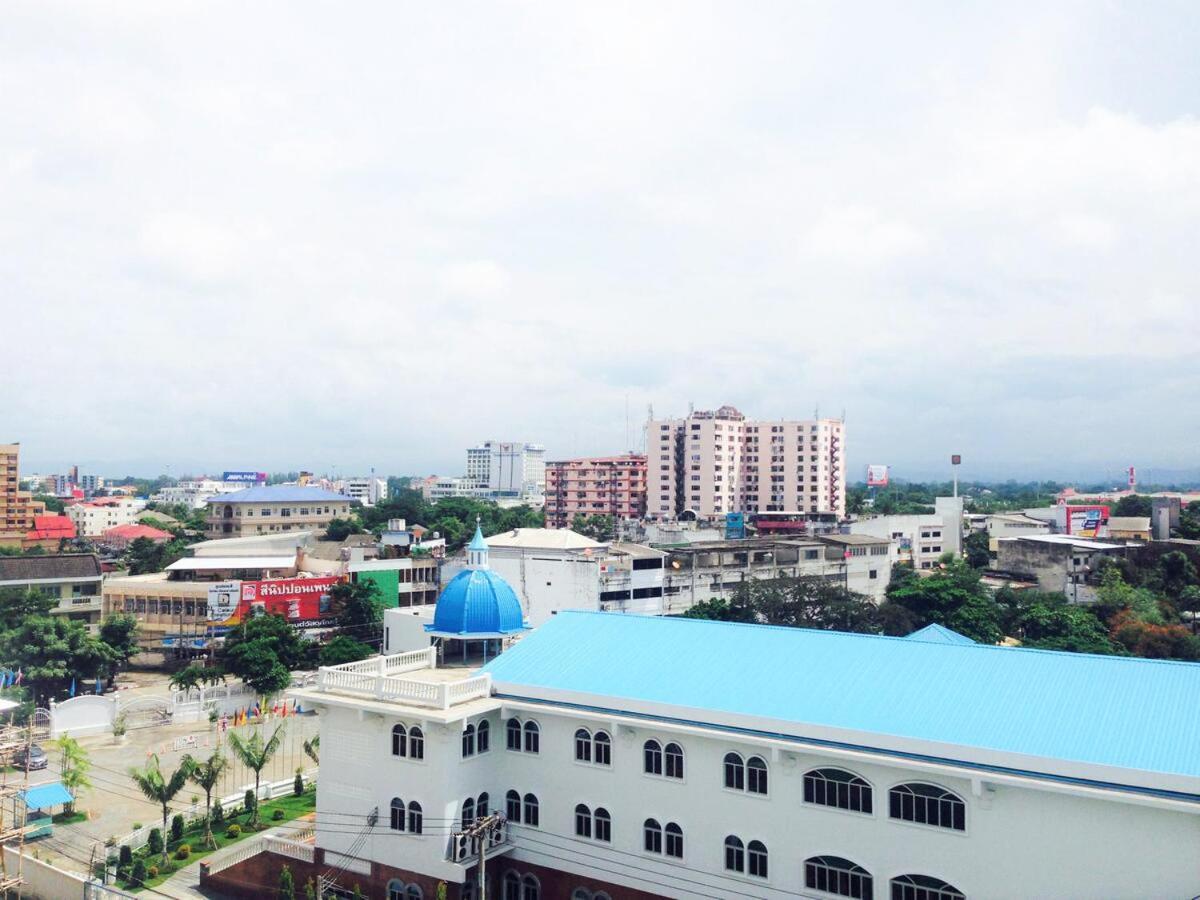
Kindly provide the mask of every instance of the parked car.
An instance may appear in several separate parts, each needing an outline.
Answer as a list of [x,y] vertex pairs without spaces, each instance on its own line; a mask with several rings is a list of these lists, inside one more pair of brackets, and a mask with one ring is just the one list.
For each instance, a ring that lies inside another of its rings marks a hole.
[[48,756],[42,747],[37,744],[32,744],[27,748],[20,748],[13,757],[13,765],[19,769],[40,770],[48,767]]

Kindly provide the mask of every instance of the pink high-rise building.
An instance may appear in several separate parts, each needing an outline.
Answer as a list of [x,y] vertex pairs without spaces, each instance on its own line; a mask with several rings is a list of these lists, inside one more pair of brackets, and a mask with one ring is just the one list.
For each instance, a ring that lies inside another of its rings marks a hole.
[[545,463],[545,524],[550,528],[567,528],[578,514],[609,516],[615,520],[640,518],[645,514],[647,490],[647,459],[645,455],[627,454],[622,456],[585,458]]
[[844,421],[836,419],[774,421],[746,419],[736,408],[724,406],[716,411],[692,411],[686,418],[652,419],[646,423],[647,471],[647,518],[673,519],[688,511],[703,519],[714,519],[732,512],[784,512],[845,514]]

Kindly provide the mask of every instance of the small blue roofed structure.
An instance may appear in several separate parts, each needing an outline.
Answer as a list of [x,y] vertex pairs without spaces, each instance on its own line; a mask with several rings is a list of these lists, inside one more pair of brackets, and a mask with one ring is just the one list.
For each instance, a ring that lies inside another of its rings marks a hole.
[[932,623],[906,636],[906,639],[938,643],[966,645],[977,643],[964,635],[936,623]]
[[465,659],[469,642],[482,642],[485,660],[490,642],[527,631],[520,601],[513,589],[503,577],[490,570],[488,562],[488,546],[477,523],[474,536],[467,548],[467,568],[452,579],[440,594],[436,605],[433,624],[425,626],[425,631],[433,637],[462,641]]
[[61,782],[51,782],[32,787],[17,793],[14,802],[14,821],[21,821],[22,813],[19,808],[19,804],[24,804],[25,838],[30,839],[53,835],[53,807],[74,802],[74,797]]

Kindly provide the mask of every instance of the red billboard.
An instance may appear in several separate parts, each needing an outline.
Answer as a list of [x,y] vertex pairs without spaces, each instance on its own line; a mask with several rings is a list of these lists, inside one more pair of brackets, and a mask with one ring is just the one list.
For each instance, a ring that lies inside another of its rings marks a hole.
[[867,465],[867,485],[870,487],[880,487],[887,486],[889,482],[889,467],[886,465]]
[[[331,627],[336,624],[336,614],[333,610],[329,590],[342,579],[335,577],[261,580],[217,585],[210,589],[209,608],[210,626],[229,626],[238,624],[248,616],[269,614],[282,615],[289,623],[302,628],[318,628]],[[237,598],[235,608],[232,601]]]

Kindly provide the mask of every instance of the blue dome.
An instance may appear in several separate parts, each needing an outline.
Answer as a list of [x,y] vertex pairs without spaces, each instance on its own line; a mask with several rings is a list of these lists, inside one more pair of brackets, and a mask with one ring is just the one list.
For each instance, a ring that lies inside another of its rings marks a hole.
[[488,568],[465,570],[456,575],[443,590],[437,601],[433,625],[425,628],[431,632],[450,635],[483,635],[492,636],[524,630],[523,616],[520,602],[511,586],[500,576]]

